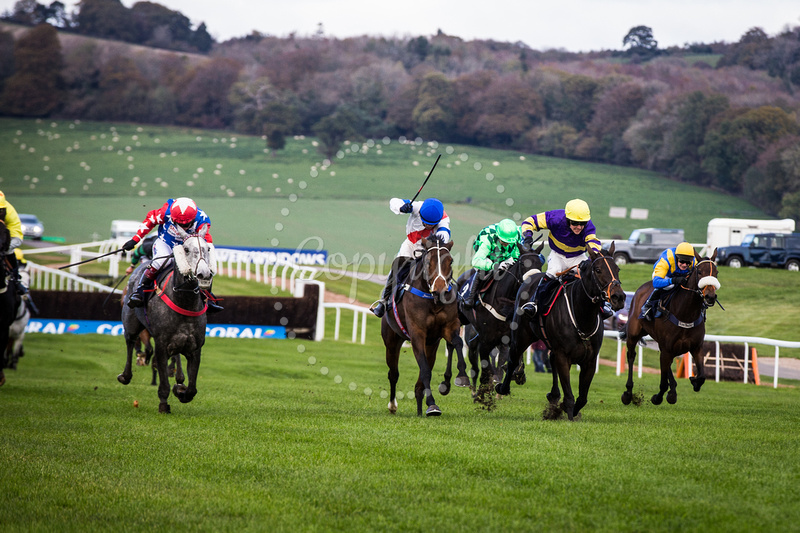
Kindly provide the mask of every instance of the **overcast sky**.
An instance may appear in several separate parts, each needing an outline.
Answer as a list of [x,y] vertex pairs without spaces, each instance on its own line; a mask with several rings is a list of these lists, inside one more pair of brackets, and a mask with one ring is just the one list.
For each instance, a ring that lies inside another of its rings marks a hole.
[[[774,36],[787,26],[800,26],[800,0],[360,0],[151,0],[186,15],[195,26],[204,21],[210,34],[218,41],[245,36],[255,30],[265,34],[283,37],[293,32],[300,36],[314,35],[321,23],[325,35],[340,38],[363,35],[395,37],[435,35],[438,30],[467,40],[488,39],[512,42],[521,41],[535,49],[562,48],[573,52],[622,48],[622,39],[632,27],[643,25],[650,27],[660,47],[698,42],[736,42],[748,29],[757,26]],[[0,0],[0,11],[10,10],[17,0]],[[62,0],[70,13],[77,1]],[[123,0],[124,6],[131,7],[135,0]],[[48,6],[51,0],[38,0]]]

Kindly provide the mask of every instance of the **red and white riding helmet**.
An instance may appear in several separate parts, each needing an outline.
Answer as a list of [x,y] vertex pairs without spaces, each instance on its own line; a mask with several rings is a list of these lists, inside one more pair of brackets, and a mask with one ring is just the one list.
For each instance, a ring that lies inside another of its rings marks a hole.
[[174,200],[170,209],[170,215],[174,223],[184,225],[189,224],[194,221],[197,214],[197,207],[194,201],[186,197],[181,197]]

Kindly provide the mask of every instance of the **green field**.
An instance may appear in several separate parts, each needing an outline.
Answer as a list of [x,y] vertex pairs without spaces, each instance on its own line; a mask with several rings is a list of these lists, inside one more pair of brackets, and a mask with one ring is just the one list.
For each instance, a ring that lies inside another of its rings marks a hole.
[[[477,406],[464,388],[436,398],[444,414],[436,419],[417,418],[412,392],[418,371],[409,348],[401,355],[399,412],[393,416],[386,410],[388,382],[378,319],[369,316],[366,345],[332,340],[333,312],[328,310],[325,341],[206,339],[195,401],[183,405],[171,396],[172,416],[160,415],[149,368],[137,367],[128,387],[115,381],[124,364],[124,341],[109,336],[29,334],[25,356],[0,391],[0,525],[3,531],[459,531],[793,531],[800,522],[797,482],[800,470],[795,444],[800,408],[797,381],[781,380],[780,388],[708,381],[698,394],[681,378],[677,405],[621,405],[625,379],[603,365],[593,382],[588,403],[577,422],[541,420],[551,376],[532,373],[491,411]],[[469,236],[495,219],[560,207],[575,195],[589,201],[602,239],[643,226],[683,227],[690,241],[704,241],[708,219],[721,216],[762,217],[744,201],[672,182],[650,172],[471,148],[375,142],[363,152],[363,143],[323,171],[311,139],[294,139],[275,158],[263,152],[263,140],[224,133],[139,126],[0,119],[0,187],[20,212],[34,212],[45,222],[46,234],[78,243],[107,236],[112,218],[140,219],[170,196],[191,195],[210,214],[217,244],[294,247],[311,236],[363,272],[366,257],[394,256],[406,221],[387,210],[388,197],[414,195],[438,153],[443,156],[424,193],[442,197],[453,220],[454,238],[464,257]],[[722,305],[708,311],[707,332],[800,340],[796,324],[800,276],[791,271],[720,268]],[[328,289],[367,304],[377,297],[379,285],[321,273]],[[216,294],[273,294],[267,285],[217,276]],[[633,290],[650,277],[650,265],[625,265],[620,272],[624,290]],[[610,206],[649,208],[649,220],[610,219]],[[657,391],[658,376],[646,373],[633,390],[647,398]],[[443,346],[433,373],[437,384],[444,373]],[[614,360],[616,343],[605,342],[600,357]],[[350,339],[351,315],[345,314],[340,339]],[[645,365],[656,366],[656,353],[645,349]],[[798,350],[781,350],[781,357],[799,357]]]
[[[436,398],[444,414],[434,419],[418,418],[411,392],[418,372],[409,350],[402,351],[399,388],[404,392],[397,415],[388,414],[386,368],[377,330],[372,326],[368,343],[207,339],[196,399],[187,405],[171,399],[172,416],[159,415],[155,388],[150,385],[150,368],[136,367],[131,385],[123,386],[115,380],[123,365],[123,340],[108,336],[29,335],[26,355],[0,391],[0,444],[0,501],[3,531],[420,531],[743,531],[794,530],[800,521],[797,487],[800,465],[795,445],[800,409],[798,389],[709,382],[696,394],[686,380],[679,380],[677,405],[622,406],[623,378],[601,365],[579,422],[541,420],[550,381],[548,374],[530,374],[526,386],[517,387],[490,412],[475,405],[464,388]],[[657,377],[646,373],[633,389],[649,397],[657,388]],[[437,384],[443,370],[441,359],[433,372]]]
[[[442,157],[422,196],[440,196],[451,218],[456,249],[464,257],[470,240],[482,227],[503,217],[522,218],[549,209],[562,208],[569,199],[580,196],[590,204],[600,238],[626,238],[637,227],[683,227],[690,242],[705,242],[707,223],[712,217],[764,217],[763,213],[741,199],[668,180],[655,173],[630,168],[526,155],[516,152],[435,143],[403,144],[396,139],[377,139],[343,145],[342,157],[327,165],[310,139],[289,139],[286,149],[273,156],[266,153],[263,139],[220,132],[105,123],[0,119],[0,187],[19,211],[36,213],[44,222],[47,235],[65,238],[70,243],[108,237],[111,219],[141,219],[169,197],[191,196],[209,213],[216,242],[230,245],[295,247],[305,243],[353,258],[355,254],[394,255],[401,241],[405,221],[388,210],[389,197],[413,197],[439,153]],[[647,220],[609,218],[611,206],[650,210]]]

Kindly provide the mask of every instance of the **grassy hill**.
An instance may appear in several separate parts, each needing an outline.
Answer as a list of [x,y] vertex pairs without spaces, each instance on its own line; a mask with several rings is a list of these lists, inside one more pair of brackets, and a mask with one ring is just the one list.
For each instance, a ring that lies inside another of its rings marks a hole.
[[[112,218],[141,219],[147,211],[160,206],[167,197],[192,196],[211,216],[216,241],[232,245],[295,247],[308,238],[320,238],[325,249],[352,257],[354,253],[394,254],[401,239],[405,221],[388,210],[389,197],[410,197],[417,191],[439,153],[443,156],[421,196],[441,197],[452,219],[456,248],[466,250],[467,242],[482,226],[507,216],[517,220],[547,209],[561,208],[570,198],[583,197],[590,205],[600,238],[624,238],[636,227],[682,227],[691,242],[704,242],[708,220],[715,217],[760,217],[765,215],[741,199],[669,180],[657,174],[630,168],[526,155],[516,152],[432,143],[403,143],[390,138],[347,144],[334,161],[326,163],[311,138],[289,139],[286,149],[274,155],[266,153],[264,140],[224,132],[123,124],[7,119],[0,119],[0,187],[20,212],[35,212],[45,223],[46,233],[74,243],[107,236]],[[609,218],[610,207],[648,209],[647,220]]]

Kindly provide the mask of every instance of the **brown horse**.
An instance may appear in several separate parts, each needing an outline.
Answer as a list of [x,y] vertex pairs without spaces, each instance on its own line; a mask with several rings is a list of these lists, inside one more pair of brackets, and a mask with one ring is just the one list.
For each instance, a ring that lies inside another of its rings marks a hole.
[[422,416],[422,402],[424,397],[427,407],[426,416],[439,416],[441,411],[435,402],[431,386],[432,372],[440,340],[445,339],[449,350],[455,349],[463,361],[462,342],[455,290],[452,281],[452,257],[450,253],[453,243],[444,243],[435,237],[422,240],[423,249],[414,261],[404,287],[406,292],[398,302],[393,294],[392,306],[388,309],[381,322],[381,332],[385,347],[390,389],[389,411],[394,414],[397,410],[396,387],[399,376],[398,365],[401,347],[406,340],[410,341],[419,369],[419,375],[415,388],[418,416]]
[[[618,310],[624,306],[625,298],[618,275],[619,270],[613,259],[614,247],[613,242],[609,249],[598,252],[588,249],[589,258],[579,265],[574,280],[560,279],[554,299],[539,303],[540,312],[531,319],[521,309],[522,305],[531,300],[538,281],[544,274],[532,276],[522,285],[517,296],[514,318],[511,326],[512,337],[509,368],[516,368],[525,349],[538,339],[545,341],[551,351],[551,362],[553,373],[553,386],[547,398],[556,414],[565,411],[571,421],[587,403],[588,392],[595,373],[598,355],[603,339],[603,324],[599,314],[605,301],[610,302],[613,309]],[[574,363],[580,366],[578,399],[573,396],[570,380],[570,368]],[[507,372],[502,383],[497,385],[496,390],[499,394],[509,395],[512,372]],[[564,399],[560,407],[556,404],[560,397],[559,380],[564,393]]]
[[667,402],[674,405],[677,401],[676,382],[671,367],[672,361],[676,356],[690,352],[697,365],[698,375],[690,378],[694,391],[699,391],[705,381],[703,359],[700,355],[705,334],[706,309],[717,303],[717,291],[720,286],[717,276],[718,270],[715,262],[717,249],[710,258],[702,258],[695,253],[697,262],[684,283],[663,296],[660,304],[661,316],[650,321],[639,319],[640,310],[653,289],[652,281],[648,281],[638,288],[630,305],[626,336],[627,348],[628,378],[626,384],[626,389],[621,398],[623,404],[629,405],[633,398],[633,366],[636,355],[636,344],[648,333],[658,344],[660,352],[661,379],[659,393],[652,396],[651,402],[656,405],[661,404],[668,387]]

